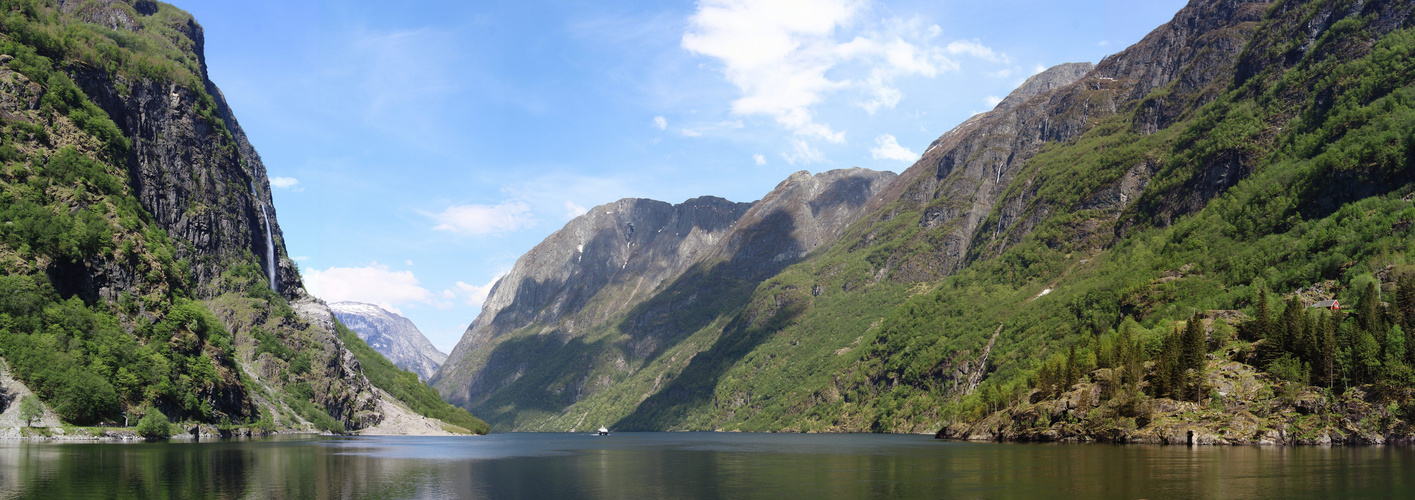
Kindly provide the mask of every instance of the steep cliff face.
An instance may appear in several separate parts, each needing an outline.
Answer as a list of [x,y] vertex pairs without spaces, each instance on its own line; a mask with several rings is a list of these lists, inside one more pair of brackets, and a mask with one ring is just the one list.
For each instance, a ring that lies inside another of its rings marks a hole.
[[[362,428],[380,422],[377,395],[356,358],[341,341],[330,309],[304,291],[298,272],[287,256],[264,165],[215,84],[207,77],[203,30],[193,17],[169,5],[145,0],[62,0],[56,3],[20,1],[4,14],[4,60],[10,67],[0,69],[6,122],[17,141],[7,161],[20,163],[19,172],[50,178],[55,157],[70,162],[100,161],[123,180],[119,185],[104,184],[99,170],[80,170],[80,179],[100,184],[116,239],[75,250],[30,256],[36,234],[16,234],[6,267],[10,275],[42,272],[59,298],[78,297],[91,307],[119,303],[132,309],[119,319],[139,329],[184,308],[185,296],[200,300],[203,308],[214,312],[230,342],[182,352],[176,371],[204,370],[201,359],[188,367],[185,356],[203,355],[213,360],[234,360],[234,366],[216,363],[228,395],[217,397],[179,387],[151,393],[118,395],[123,405],[152,404],[177,417],[253,419],[263,414],[291,426],[313,421],[322,428]],[[76,196],[53,194],[32,201],[83,209],[90,190],[81,187]],[[20,177],[10,176],[12,192],[24,197]],[[244,372],[264,388],[245,387],[238,372]],[[52,33],[69,33],[62,43]],[[99,232],[96,220],[84,226]]]
[[600,206],[573,220],[518,260],[513,269],[493,286],[481,313],[467,332],[475,332],[471,345],[532,323],[555,325],[567,316],[580,313],[600,291],[608,287],[616,291],[627,289],[628,295],[618,304],[603,304],[605,310],[591,316],[602,319],[627,303],[636,301],[665,281],[679,275],[712,247],[750,205],[712,197],[701,197],[676,205],[645,199],[626,199]]
[[400,368],[416,373],[422,381],[429,379],[448,356],[437,350],[409,319],[373,304],[353,302],[337,302],[328,305],[336,317],[370,346]]
[[[631,373],[727,308],[740,307],[742,296],[762,280],[836,238],[841,230],[856,219],[863,204],[895,175],[853,168],[812,175],[798,171],[757,203],[735,203],[712,197],[697,198],[675,205],[649,200],[628,199],[594,208],[566,225],[518,260],[512,271],[494,286],[480,316],[471,325],[432,382],[449,399],[471,408],[497,396],[526,402],[547,393],[557,411]],[[561,366],[548,359],[573,358],[572,366]],[[518,383],[535,387],[536,394],[520,392]],[[514,418],[513,412],[501,411],[503,418]]]
[[[985,252],[993,256],[1028,233],[1042,216],[1072,207],[1058,207],[1055,200],[1034,200],[1038,186],[1033,172],[1024,172],[1024,165],[1046,145],[1069,142],[1119,112],[1140,109],[1131,127],[1145,135],[1171,124],[1180,114],[1193,112],[1230,83],[1236,61],[1268,3],[1228,0],[1193,2],[1132,47],[1108,57],[1094,67],[1084,63],[1059,65],[1031,78],[993,110],[974,117],[934,141],[916,164],[901,174],[901,180],[870,203],[873,208],[883,209],[870,217],[876,227],[856,243],[863,249],[879,241],[935,241],[930,250],[918,252],[909,244],[878,258],[891,279],[906,282],[934,280],[952,274]],[[1142,190],[1157,164],[1137,164],[1133,176],[1141,181],[1129,191],[1132,196]],[[905,213],[918,218],[917,229],[888,224],[891,219]],[[1007,231],[1016,224],[1023,224],[1019,230]],[[1019,175],[1025,178],[1013,188]]]

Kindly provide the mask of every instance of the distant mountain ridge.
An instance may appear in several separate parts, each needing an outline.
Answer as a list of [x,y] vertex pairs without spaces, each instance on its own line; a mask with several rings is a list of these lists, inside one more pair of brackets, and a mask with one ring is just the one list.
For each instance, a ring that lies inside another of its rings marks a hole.
[[330,303],[329,307],[336,317],[370,346],[400,368],[417,373],[420,379],[425,381],[431,377],[448,356],[437,350],[412,321],[396,313],[390,312],[375,304],[347,301]]
[[[757,203],[736,203],[711,196],[691,199],[677,205],[652,200],[626,199],[594,208],[569,223],[519,259],[511,272],[496,282],[482,310],[432,381],[450,401],[472,407],[500,397],[513,407],[544,397],[571,402],[608,385],[632,366],[680,342],[687,325],[708,319],[703,313],[739,304],[757,283],[835,239],[859,214],[864,203],[896,176],[892,173],[855,168],[811,174],[802,171],[791,175]],[[546,382],[533,389],[524,387],[527,378]],[[565,367],[552,360],[570,356]],[[579,344],[598,337],[590,346]],[[580,371],[570,379],[564,373]]]

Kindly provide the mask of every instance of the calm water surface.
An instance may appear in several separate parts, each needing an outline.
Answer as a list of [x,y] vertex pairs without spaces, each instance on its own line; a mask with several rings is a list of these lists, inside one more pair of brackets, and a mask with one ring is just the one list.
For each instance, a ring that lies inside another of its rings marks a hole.
[[449,498],[1059,498],[1415,498],[1415,449],[1386,447],[1350,448],[1161,447],[1153,446],[980,444],[937,441],[928,436],[687,433],[620,433],[613,435],[515,433],[463,438],[377,437],[265,440],[211,443],[92,444],[0,443],[0,498],[339,498],[362,499]]

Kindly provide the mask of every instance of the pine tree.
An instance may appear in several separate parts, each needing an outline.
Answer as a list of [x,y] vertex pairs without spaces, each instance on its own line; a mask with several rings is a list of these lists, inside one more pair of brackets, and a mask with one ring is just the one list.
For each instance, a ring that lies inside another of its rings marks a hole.
[[1373,382],[1381,370],[1381,347],[1370,331],[1358,331],[1355,335],[1355,344],[1353,353],[1356,371],[1356,384]]
[[1406,348],[1405,353],[1405,361],[1407,365],[1415,366],[1415,328],[1401,328],[1405,337],[1405,344]]
[[1348,314],[1344,311],[1332,311],[1328,319],[1328,329],[1334,337],[1334,361],[1332,375],[1332,381],[1333,385],[1341,384],[1343,388],[1350,387],[1356,377],[1356,372],[1354,354],[1356,350],[1357,338],[1352,327],[1346,321]]
[[[1415,273],[1403,273],[1398,280],[1395,301],[1396,311],[1404,331],[1408,334],[1415,332]],[[1407,349],[1407,354],[1412,350]]]
[[1398,364],[1404,364],[1407,350],[1406,335],[1403,329],[1399,324],[1391,327],[1387,337],[1385,357],[1385,365],[1388,369]]
[[1184,362],[1182,358],[1182,333],[1176,329],[1165,337],[1160,357],[1157,361],[1158,369],[1157,378],[1159,382],[1156,392],[1157,397],[1167,397],[1175,399],[1183,398],[1184,372]]
[[1044,361],[1038,371],[1037,378],[1037,388],[1044,399],[1051,397],[1054,393],[1056,385],[1054,372],[1051,368],[1051,363]]
[[1313,364],[1314,377],[1317,385],[1330,388],[1334,381],[1336,341],[1335,336],[1335,326],[1331,320],[1331,315],[1323,310],[1318,316],[1314,326],[1316,333],[1316,354]]
[[1279,357],[1286,353],[1300,354],[1298,343],[1303,325],[1303,313],[1305,309],[1299,299],[1294,295],[1286,301],[1280,324],[1274,329],[1279,332],[1277,336],[1280,340],[1274,346],[1279,349],[1275,356]]
[[1357,322],[1360,330],[1374,336],[1382,333],[1380,299],[1379,286],[1374,282],[1370,282],[1362,292],[1358,308]]
[[1260,288],[1256,291],[1257,297],[1257,302],[1254,320],[1249,323],[1249,328],[1251,340],[1260,340],[1269,338],[1270,334],[1271,324],[1270,309],[1266,290]]
[[1202,370],[1206,353],[1202,322],[1197,312],[1188,321],[1182,337],[1182,353],[1183,369]]
[[1297,352],[1300,359],[1310,364],[1315,364],[1320,356],[1317,337],[1321,334],[1318,331],[1320,328],[1312,313],[1305,311],[1301,316],[1301,324],[1297,338]]

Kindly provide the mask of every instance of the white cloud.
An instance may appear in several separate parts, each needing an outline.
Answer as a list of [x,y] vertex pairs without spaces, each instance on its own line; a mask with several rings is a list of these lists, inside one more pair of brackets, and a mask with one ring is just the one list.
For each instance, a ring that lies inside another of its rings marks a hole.
[[294,260],[298,262],[308,261],[311,257],[300,255],[302,256],[296,256],[292,257],[292,260]]
[[489,293],[496,283],[506,273],[502,273],[493,278],[484,285],[473,285],[460,281],[456,282],[455,286],[456,288],[455,295],[466,295],[466,305],[480,308],[488,297]]
[[1002,102],[1003,98],[993,95],[989,95],[984,97],[983,101],[989,108],[995,107]]
[[374,262],[366,267],[333,267],[323,270],[309,270],[304,273],[304,281],[308,291],[313,295],[328,302],[353,301],[372,303],[396,313],[401,314],[397,306],[420,302],[431,303],[434,294],[422,287],[412,271],[391,271],[387,266]]
[[587,213],[587,209],[568,200],[564,202],[567,218],[574,218]]
[[433,217],[439,224],[432,229],[438,230],[479,235],[494,233],[515,231],[528,226],[533,222],[530,213],[530,205],[519,201],[507,201],[497,205],[479,205],[475,204],[451,206]]
[[681,43],[685,50],[721,60],[726,79],[744,94],[732,104],[733,112],[741,115],[762,114],[774,117],[778,123],[798,134],[838,142],[843,141],[843,134],[815,121],[810,107],[818,103],[825,93],[844,87],[846,83],[829,80],[825,74],[839,61],[832,36],[837,27],[849,21],[864,6],[861,2],[849,0],[792,0],[776,2],[750,2],[746,0],[701,0]]
[[288,177],[271,177],[269,180],[270,185],[275,188],[284,189],[296,188],[300,181],[296,178]]
[[1032,74],[1033,75],[1039,74],[1043,72],[1048,68],[1044,65],[1039,63],[1034,66]]
[[405,260],[405,264],[408,266],[413,266],[413,261],[409,260]]
[[889,134],[883,134],[876,138],[877,147],[871,148],[871,154],[874,159],[888,159],[908,162],[912,162],[918,159],[919,155],[900,145],[895,137]]
[[997,53],[977,40],[967,41],[960,40],[949,43],[946,50],[951,54],[958,55],[967,55],[993,62],[1008,63],[1011,59],[1004,53]]
[[701,131],[690,129],[682,129],[681,134],[685,137],[699,137],[703,135]]
[[812,147],[805,141],[798,139],[789,139],[792,146],[792,151],[780,153],[781,155],[790,165],[805,164],[809,164],[824,161],[824,157],[823,153]]
[[753,157],[754,162],[757,166],[761,166],[766,165],[767,162],[764,156],[760,154],[754,154]]
[[895,80],[910,76],[932,78],[944,72],[960,70],[960,64],[949,56],[974,58],[993,63],[1006,63],[1011,59],[976,40],[962,40],[944,44],[936,42],[943,30],[918,19],[868,17],[872,13],[888,10],[874,7],[872,0],[699,0],[681,40],[681,48],[719,63],[724,78],[739,92],[730,109],[737,116],[756,115],[769,117],[797,137],[790,141],[791,151],[781,155],[793,164],[825,161],[821,152],[802,140],[844,143],[846,132],[820,120],[817,111],[838,93],[850,94],[849,100],[871,114],[896,107],[905,97]]
[[660,130],[666,130],[667,126],[666,119],[662,116],[655,116],[652,121],[652,125],[656,128]]
[[993,61],[1003,61],[1007,58],[976,41],[961,41],[942,48],[932,43],[942,29],[919,21],[894,18],[880,20],[860,19],[869,9],[869,0],[784,0],[764,3],[747,0],[701,0],[680,43],[690,52],[719,60],[724,77],[740,90],[740,97],[732,102],[732,111],[739,115],[765,115],[800,137],[839,143],[845,142],[845,133],[817,120],[814,108],[834,92],[852,88],[863,94],[858,104],[869,112],[896,106],[904,96],[892,80],[905,75],[931,76],[958,69],[958,64],[947,57],[950,52]]

